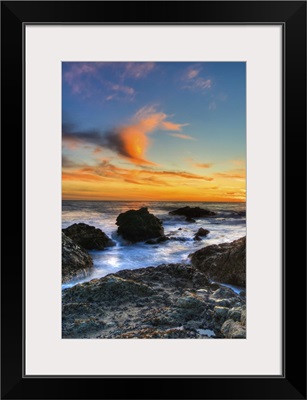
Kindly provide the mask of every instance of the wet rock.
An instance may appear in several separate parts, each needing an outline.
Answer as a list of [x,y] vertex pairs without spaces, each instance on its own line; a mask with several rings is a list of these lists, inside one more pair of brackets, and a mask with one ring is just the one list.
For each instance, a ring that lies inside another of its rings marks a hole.
[[245,304],[242,308],[241,315],[241,324],[244,326],[246,326],[246,309]]
[[234,307],[230,309],[227,316],[227,319],[232,319],[234,321],[241,321],[241,317],[242,309],[241,307]]
[[174,236],[170,237],[170,240],[182,242],[185,242],[189,239],[182,237],[177,237]]
[[214,291],[220,288],[220,285],[216,283],[212,283],[210,286],[210,288]]
[[195,236],[194,236],[193,240],[196,241],[200,241],[203,239],[199,236],[197,235]]
[[239,298],[235,292],[231,289],[226,287],[219,287],[218,289],[214,291],[212,295],[210,297],[213,299],[226,299],[235,297]]
[[184,296],[180,297],[177,301],[177,306],[181,308],[188,309],[197,309],[197,310],[204,307],[204,304],[202,299],[196,295],[190,294],[192,293],[186,293]]
[[145,207],[138,210],[130,210],[126,212],[120,214],[117,218],[116,223],[118,227],[117,233],[127,240],[133,243],[149,239],[158,238],[164,235],[164,229],[162,225],[162,221],[149,212],[147,207]]
[[118,304],[133,300],[134,299],[138,300],[143,297],[153,295],[153,290],[148,285],[119,277],[112,274],[100,279],[96,279],[75,286],[65,291],[62,298],[71,302],[90,302],[88,301],[99,303],[104,302],[112,302]]
[[63,233],[62,234],[62,282],[64,283],[69,281],[73,279],[83,278],[90,274],[93,267],[93,263],[92,259],[89,254],[72,240]]
[[156,239],[151,239],[146,241],[145,244],[153,245],[156,244],[162,243],[167,241],[171,239],[170,238],[166,236],[162,236]]
[[205,287],[210,283],[204,274],[189,265],[179,264],[163,264],[156,267],[149,267],[132,270],[124,270],[120,271],[115,275],[127,279],[132,279],[137,282],[145,283],[149,285],[153,285],[166,288],[172,288],[175,292],[180,288],[192,288],[196,289]]
[[170,215],[176,215],[183,216],[191,218],[208,217],[215,216],[216,214],[217,213],[198,207],[194,207],[186,206],[169,212]]
[[201,322],[200,321],[190,320],[191,321],[187,321],[184,325],[184,328],[187,329],[191,329],[196,330],[200,328],[201,324]]
[[215,306],[214,308],[214,312],[216,317],[222,319],[220,318],[226,319],[227,314],[228,316],[229,308],[220,306]]
[[192,264],[197,268],[206,273],[211,280],[217,281],[225,283],[229,283],[240,286],[245,286],[246,282],[246,236],[230,243],[225,243],[218,245],[211,245],[203,248],[190,255]]
[[192,223],[196,223],[196,220],[190,217],[188,217],[184,220],[187,222]]
[[203,228],[199,228],[199,229],[196,234],[196,236],[206,236],[211,232],[208,230]]
[[80,246],[88,250],[102,250],[107,247],[115,245],[115,243],[103,232],[98,228],[88,225],[84,223],[76,223],[62,230],[65,234],[67,236]]
[[234,338],[232,339],[239,338],[246,338],[246,329],[238,322],[233,321],[232,319],[227,319],[223,324],[221,328],[221,333],[227,338]]

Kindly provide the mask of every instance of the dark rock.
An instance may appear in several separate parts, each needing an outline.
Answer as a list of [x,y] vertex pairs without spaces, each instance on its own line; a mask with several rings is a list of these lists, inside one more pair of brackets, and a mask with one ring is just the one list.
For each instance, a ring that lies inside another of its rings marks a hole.
[[198,236],[206,236],[211,232],[208,230],[203,228],[199,228],[199,229],[196,234]]
[[175,291],[179,288],[192,288],[196,289],[208,286],[209,282],[205,275],[201,272],[189,265],[179,264],[163,264],[156,267],[149,267],[132,270],[122,270],[116,273],[116,275],[125,279],[132,279],[137,282],[142,282],[148,285],[160,285],[166,288],[172,287]]
[[145,207],[138,210],[130,210],[126,212],[122,213],[117,217],[116,224],[119,226],[117,232],[120,235],[125,239],[133,243],[159,237],[164,236],[164,229],[162,225],[162,221],[160,220],[148,211],[148,208]]
[[220,285],[216,283],[212,283],[210,286],[210,288],[214,291],[220,288]]
[[175,237],[170,237],[169,239],[174,241],[185,242],[189,239],[186,238],[184,237],[177,237],[173,236]]
[[200,236],[196,235],[195,235],[193,239],[195,241],[201,241],[202,239]]
[[[230,288],[226,287],[221,287],[219,286],[217,290],[213,291],[215,292],[211,295],[211,298],[216,299],[229,299],[234,297],[239,298],[235,292]],[[211,286],[212,288],[212,285]]]
[[88,225],[84,223],[76,223],[62,230],[66,236],[70,237],[73,241],[79,245],[88,250],[102,250],[106,247],[115,245],[115,243],[103,232],[98,228]]
[[241,321],[242,309],[242,307],[234,307],[229,310],[227,319],[231,319],[235,321]]
[[93,264],[92,259],[88,253],[62,232],[62,282],[64,283],[69,281],[73,279],[81,278],[85,277],[90,274]]
[[179,215],[192,218],[207,217],[215,216],[216,214],[217,213],[198,207],[194,207],[186,206],[169,212],[170,215]]
[[196,223],[196,220],[190,217],[188,217],[184,220],[187,222],[192,223]]
[[152,245],[162,243],[166,241],[170,240],[170,238],[166,236],[162,236],[156,239],[151,239],[146,241],[145,244],[149,244]]
[[210,279],[215,281],[232,284],[245,287],[246,281],[246,236],[230,243],[225,243],[218,245],[211,245],[203,248],[190,255],[191,259],[192,265],[204,272]]
[[114,302],[117,304],[123,303],[135,299],[139,300],[140,297],[149,296],[153,294],[152,290],[148,285],[119,277],[112,274],[100,279],[95,279],[85,283],[76,285],[73,287],[65,291],[64,296],[67,299],[71,302],[89,302],[89,298],[91,298],[91,302],[105,303],[106,302]]

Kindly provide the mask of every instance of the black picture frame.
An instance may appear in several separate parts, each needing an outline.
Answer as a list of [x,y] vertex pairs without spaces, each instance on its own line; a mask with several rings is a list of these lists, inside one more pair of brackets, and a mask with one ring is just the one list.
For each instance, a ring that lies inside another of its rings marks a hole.
[[[2,91],[2,120],[1,131],[2,153],[2,229],[1,336],[1,395],[3,399],[161,399],[306,399],[306,184],[306,1],[209,1],[183,2],[51,1],[2,1],[1,5]],[[284,81],[283,85],[284,101],[283,174],[283,249],[284,291],[283,376],[185,377],[178,376],[154,377],[135,376],[131,377],[102,377],[46,376],[36,377],[24,376],[24,299],[25,238],[24,231],[25,182],[24,167],[24,90],[23,73],[24,53],[23,32],[26,24],[52,24],[61,24],[182,24],[279,24],[283,26],[284,40]],[[17,205],[12,206],[12,199],[17,200]]]

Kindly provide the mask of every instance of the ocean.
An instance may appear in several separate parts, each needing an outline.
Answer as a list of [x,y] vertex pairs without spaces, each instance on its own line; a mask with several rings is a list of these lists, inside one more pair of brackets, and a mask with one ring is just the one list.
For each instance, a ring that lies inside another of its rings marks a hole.
[[[84,279],[67,283],[62,285],[63,290],[78,283],[105,276],[123,269],[133,269],[151,266],[157,266],[164,263],[189,263],[188,255],[205,246],[233,241],[246,235],[246,203],[175,202],[115,201],[76,201],[64,200],[62,204],[62,228],[66,228],[72,224],[82,222],[99,228],[115,241],[117,245],[101,251],[88,251],[93,259],[94,268],[92,273]],[[178,239],[168,241],[155,245],[149,245],[144,243],[126,244],[117,234],[116,218],[121,213],[133,209],[137,210],[142,207],[148,207],[149,212],[162,220],[166,236],[176,237]],[[189,205],[191,207],[201,207],[217,213],[215,217],[196,219],[195,223],[186,222],[184,217],[169,215],[169,211]],[[192,239],[200,227],[207,229],[211,232],[199,242]]]

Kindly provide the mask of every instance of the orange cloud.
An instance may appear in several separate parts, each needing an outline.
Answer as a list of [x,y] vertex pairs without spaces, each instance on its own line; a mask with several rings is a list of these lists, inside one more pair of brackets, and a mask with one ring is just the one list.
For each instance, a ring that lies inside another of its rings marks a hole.
[[194,164],[194,165],[199,168],[203,168],[208,169],[206,168],[211,168],[213,164],[211,163],[198,163]]
[[245,178],[245,174],[243,173],[237,173],[228,172],[224,173],[215,173],[215,176],[224,178],[235,179],[243,179]]
[[[182,127],[189,125],[187,124],[177,124],[170,121],[163,121],[161,125],[161,126],[164,130],[173,131],[181,131]],[[174,136],[178,135],[179,138],[180,136],[180,134],[171,134]],[[184,136],[183,134],[182,136]]]
[[[101,132],[98,130],[79,131],[74,131],[73,127],[67,125],[63,125],[62,132],[63,144],[71,150],[81,145],[89,144],[95,148],[96,155],[99,148],[107,148],[115,152],[120,156],[124,157],[134,164],[141,165],[149,165],[153,166],[158,164],[146,159],[145,155],[150,143],[148,135],[157,130],[180,131],[185,124],[180,124],[166,120],[169,116],[165,113],[156,111],[155,107],[151,106],[141,108],[133,117],[130,124],[123,125],[107,132]],[[180,137],[188,139],[187,134]]]
[[[173,179],[176,184],[184,183],[185,180],[213,181],[213,178],[197,174],[179,171],[170,171],[150,169],[132,169],[117,167],[106,160],[101,162],[101,164],[97,166],[86,166],[80,169],[72,171],[70,169],[69,172],[63,171],[63,181],[98,181],[105,180],[119,182],[123,181],[140,185],[168,186],[172,186],[172,182],[167,181]],[[159,179],[162,177],[166,179]]]
[[156,164],[146,159],[145,154],[149,146],[150,142],[148,138],[148,135],[156,130],[161,129],[171,131],[178,131],[186,124],[178,124],[165,120],[169,117],[165,113],[156,111],[154,107],[144,107],[136,113],[132,120],[132,124],[120,128],[113,138],[110,134],[109,139],[117,147],[117,151],[132,162],[141,165],[156,165]]
[[85,173],[81,170],[82,171],[76,171],[68,173],[67,172],[63,172],[62,175],[62,181],[86,181],[90,182],[101,181],[104,179],[102,177],[91,173]]
[[211,177],[207,177],[200,175],[192,173],[172,171],[151,171],[151,173],[159,175],[167,175],[171,176],[182,177],[188,179],[193,179],[200,180],[211,181],[214,179]]

